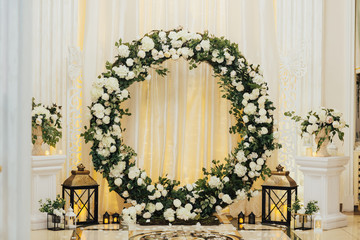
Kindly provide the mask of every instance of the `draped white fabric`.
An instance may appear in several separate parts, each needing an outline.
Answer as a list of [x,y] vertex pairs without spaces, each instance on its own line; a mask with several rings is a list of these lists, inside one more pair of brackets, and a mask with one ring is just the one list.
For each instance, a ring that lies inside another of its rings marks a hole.
[[[184,183],[192,182],[201,176],[201,168],[209,166],[211,159],[223,159],[231,150],[238,136],[231,136],[228,132],[231,121],[228,111],[228,102],[222,98],[217,82],[212,76],[212,69],[203,63],[197,69],[189,71],[186,61],[180,60],[177,62],[169,61],[165,63],[171,72],[164,78],[152,73],[152,81],[136,84],[130,88],[131,98],[127,103],[133,115],[122,120],[127,129],[124,135],[126,143],[134,148],[138,155],[137,160],[139,167],[144,167],[153,178],[166,173]],[[106,61],[113,61],[115,53],[114,43],[121,37],[125,42],[134,40],[155,29],[167,30],[181,26],[191,31],[202,32],[206,30],[217,36],[223,36],[239,44],[239,48],[250,62],[261,64],[270,87],[271,96],[277,106],[278,52],[276,42],[274,7],[272,1],[240,1],[236,0],[222,1],[218,0],[184,1],[147,1],[143,0],[115,1],[86,1],[84,47],[84,105],[83,113],[87,112],[86,106],[90,105],[90,90],[92,81],[102,72]],[[100,176],[96,179],[101,185],[101,205],[100,214],[109,209],[116,210],[119,206],[120,197],[108,192],[106,183]],[[84,158],[89,155],[89,145],[82,149]],[[259,215],[260,207],[251,209]],[[88,115],[83,122],[86,126],[89,119]]]

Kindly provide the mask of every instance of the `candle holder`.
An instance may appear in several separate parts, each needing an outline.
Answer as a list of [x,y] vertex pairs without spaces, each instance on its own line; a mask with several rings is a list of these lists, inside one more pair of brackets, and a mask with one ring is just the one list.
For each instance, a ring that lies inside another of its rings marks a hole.
[[112,213],[112,219],[113,219],[112,223],[115,224],[119,224],[120,222],[120,218],[119,220],[120,216],[118,213],[114,213],[113,215]]
[[243,230],[244,228],[243,224],[245,223],[245,216],[243,212],[241,211],[238,216],[238,230]]
[[252,211],[248,217],[249,222],[247,223],[251,224],[255,224],[255,215]]
[[47,229],[50,230],[54,231],[65,230],[65,217],[64,215],[58,216],[54,214],[48,213],[47,216]]
[[105,212],[104,216],[103,214],[103,224],[110,224],[110,216],[108,212]]
[[294,220],[295,218],[294,225],[294,229],[297,230],[311,230],[313,225],[313,215],[308,214],[304,214],[294,213]]

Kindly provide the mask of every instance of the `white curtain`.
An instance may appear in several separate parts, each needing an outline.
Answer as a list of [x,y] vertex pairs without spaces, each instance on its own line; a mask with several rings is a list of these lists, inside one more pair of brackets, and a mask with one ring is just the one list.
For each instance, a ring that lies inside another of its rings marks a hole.
[[[187,63],[182,59],[177,62],[169,61],[165,63],[171,72],[164,78],[153,73],[151,81],[135,84],[130,89],[131,99],[126,102],[133,116],[123,120],[127,130],[124,136],[126,143],[134,148],[138,154],[137,162],[140,167],[144,167],[153,178],[168,173],[169,177],[175,178],[184,183],[192,182],[201,176],[201,167],[208,167],[212,159],[223,159],[230,152],[237,137],[229,134],[228,129],[231,124],[231,119],[228,113],[228,102],[222,98],[217,82],[212,76],[212,69],[205,64],[201,64],[198,69],[189,71]],[[205,0],[197,1],[168,0],[148,1],[143,0],[99,1],[86,1],[84,48],[84,93],[83,113],[87,112],[86,106],[90,105],[90,90],[92,81],[104,71],[105,61],[113,61],[115,53],[114,42],[121,38],[126,42],[137,39],[153,29],[169,30],[180,26],[191,31],[202,32],[206,30],[217,36],[223,36],[239,44],[239,48],[251,63],[261,64],[270,87],[270,94],[277,106],[278,51],[276,44],[274,9],[272,1]],[[97,180],[101,185],[101,203],[100,214],[107,210],[114,211],[121,207],[120,198],[113,193],[109,193],[106,183],[99,174]],[[87,159],[90,145],[83,147],[83,156]],[[250,209],[259,215],[260,207]],[[85,116],[83,123],[88,124],[89,116]],[[243,203],[234,208],[245,207]]]

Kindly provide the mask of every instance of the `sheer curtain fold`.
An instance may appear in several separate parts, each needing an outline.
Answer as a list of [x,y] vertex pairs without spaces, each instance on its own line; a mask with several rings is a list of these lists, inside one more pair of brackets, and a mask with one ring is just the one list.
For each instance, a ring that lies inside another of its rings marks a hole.
[[[125,104],[130,109],[132,116],[125,118],[122,123],[127,129],[124,135],[125,142],[138,153],[137,162],[139,166],[145,168],[150,176],[154,179],[167,173],[169,177],[179,179],[183,184],[192,182],[201,176],[201,167],[209,167],[212,159],[223,159],[232,149],[238,137],[229,135],[228,130],[231,125],[231,118],[228,113],[229,103],[221,97],[220,89],[210,67],[204,63],[194,70],[188,71],[188,63],[184,60],[175,61],[170,60],[165,63],[170,72],[166,77],[160,77],[152,70],[152,80],[133,84],[129,90],[131,97]],[[266,78],[269,81],[273,99],[276,99],[277,61],[277,52],[272,1],[239,1],[235,0],[223,1],[212,0],[188,1],[179,0],[169,1],[164,0],[152,1],[147,0],[97,1],[89,0],[86,4],[86,13],[84,47],[84,107],[91,104],[89,93],[92,81],[104,70],[105,62],[114,60],[114,42],[121,38],[126,42],[137,39],[153,29],[169,30],[181,26],[191,31],[202,32],[206,30],[217,36],[223,36],[239,44],[239,48],[251,62],[262,64]],[[106,210],[116,210],[121,207],[120,198],[114,194],[109,194],[106,182],[99,175],[97,180],[101,185],[101,205],[100,214]],[[89,145],[82,150],[85,157],[89,155]],[[89,121],[86,117],[84,124]]]

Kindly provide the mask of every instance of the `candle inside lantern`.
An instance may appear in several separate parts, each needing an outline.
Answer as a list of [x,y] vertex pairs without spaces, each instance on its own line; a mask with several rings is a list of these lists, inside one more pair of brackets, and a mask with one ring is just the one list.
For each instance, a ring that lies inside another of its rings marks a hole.
[[105,218],[104,221],[105,224],[108,224],[109,220],[108,222],[108,218]]
[[284,221],[287,220],[283,217],[287,217],[287,206],[288,205],[284,204],[283,209],[283,214],[284,216],[281,215],[282,219],[284,219]]

